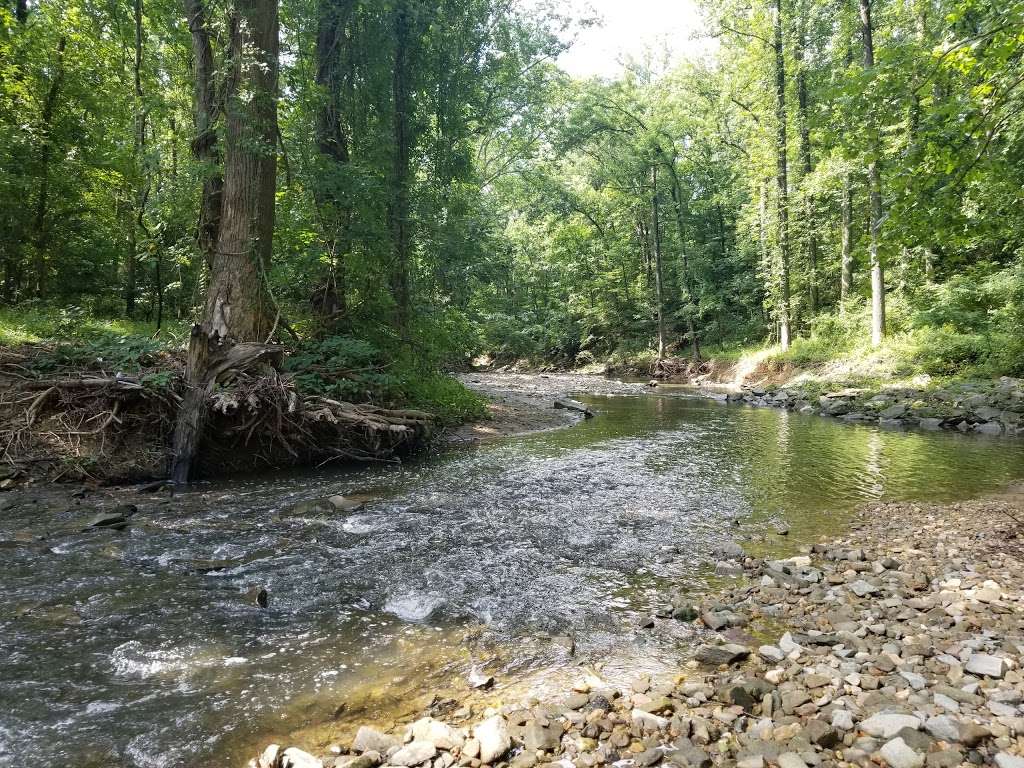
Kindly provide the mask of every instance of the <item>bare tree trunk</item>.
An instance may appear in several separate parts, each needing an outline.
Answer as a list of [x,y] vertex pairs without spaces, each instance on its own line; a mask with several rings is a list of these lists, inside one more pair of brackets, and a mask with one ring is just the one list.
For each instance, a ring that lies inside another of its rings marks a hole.
[[202,167],[203,181],[196,237],[198,245],[206,260],[208,266],[212,266],[219,231],[224,181],[216,130],[216,125],[220,110],[214,79],[215,63],[203,0],[184,0],[184,6],[192,39],[194,67],[194,113],[195,137],[192,142],[193,155]]
[[35,242],[34,267],[34,293],[37,298],[42,298],[46,279],[46,257],[49,241],[49,235],[47,218],[50,174],[50,162],[53,151],[52,131],[58,97],[65,73],[64,62],[64,54],[66,47],[66,38],[62,36],[57,43],[55,68],[44,103],[41,118],[40,178],[37,196],[34,226]]
[[682,287],[682,298],[686,305],[687,334],[690,340],[691,356],[694,363],[700,363],[700,342],[697,334],[694,315],[697,309],[698,299],[693,289],[686,246],[686,232],[682,196],[682,191],[675,168],[670,166],[670,170],[672,178],[672,192],[678,235],[680,243],[680,271]]
[[790,322],[791,308],[789,264],[788,168],[788,156],[786,98],[786,83],[783,32],[783,15],[782,0],[776,0],[774,18],[774,37],[776,104],[777,207],[779,263],[779,304],[780,344],[784,351],[790,347]]
[[665,337],[663,272],[659,212],[659,195],[657,185],[657,165],[652,163],[651,170],[652,196],[651,201],[651,242],[656,292],[658,361],[662,360],[665,355]]
[[411,140],[409,122],[411,107],[410,78],[410,52],[411,24],[407,2],[401,0],[393,13],[395,44],[392,90],[393,104],[393,153],[392,186],[389,213],[392,238],[393,258],[391,281],[392,292],[396,307],[395,323],[403,338],[408,338],[411,297],[410,290],[411,235],[409,216],[410,148]]
[[28,4],[27,0],[16,0],[15,15],[16,20],[20,25],[24,25],[26,23],[28,16]]
[[[208,289],[203,323],[192,328],[186,375],[190,388],[180,409],[175,435],[174,461],[171,476],[175,484],[188,481],[205,424],[210,390],[240,342],[256,342],[270,335],[277,321],[265,280],[272,250],[276,180],[278,65],[278,0],[236,0],[230,23],[230,85],[226,98],[226,143],[222,210]],[[259,358],[262,344],[243,344]],[[251,359],[249,352],[238,357],[240,362]]]
[[339,192],[338,175],[341,168],[349,163],[349,142],[342,116],[343,54],[347,47],[346,26],[355,6],[355,0],[320,0],[318,7],[318,25],[315,51],[316,63],[315,80],[320,89],[321,103],[316,116],[316,141],[323,165],[321,176],[313,186],[313,195],[320,214],[325,247],[331,257],[332,271],[323,291],[334,297],[334,302],[324,302],[324,314],[344,315],[346,311],[346,258],[349,247],[349,232],[352,204]]
[[[870,132],[868,176],[870,222],[870,235],[869,252],[870,256],[872,308],[871,331],[872,344],[876,346],[880,345],[886,333],[885,288],[884,266],[880,250],[880,244],[883,209],[881,195],[881,180],[879,166],[880,143],[874,126]],[[874,53],[871,11],[871,0],[859,0],[864,50],[864,68],[870,72],[874,66]]]
[[134,142],[135,204],[135,215],[130,223],[129,248],[126,260],[125,283],[125,313],[130,320],[135,315],[136,288],[137,243],[135,230],[136,224],[142,224],[147,194],[144,188],[146,174],[144,167],[146,118],[144,108],[141,74],[143,51],[143,0],[133,0],[134,30],[134,111],[135,131]]
[[808,279],[808,308],[811,315],[817,314],[819,307],[819,295],[817,271],[818,253],[818,243],[815,201],[811,191],[805,187],[813,171],[813,163],[808,114],[809,110],[809,99],[805,73],[806,59],[805,51],[806,45],[807,6],[802,3],[799,11],[797,43],[795,53],[798,108],[799,150],[804,191],[804,230],[806,234]]
[[852,251],[853,232],[852,227],[852,191],[850,174],[846,173],[843,177],[841,197],[841,217],[842,221],[841,238],[841,267],[840,296],[841,302],[845,302],[851,295],[853,288],[854,266]]

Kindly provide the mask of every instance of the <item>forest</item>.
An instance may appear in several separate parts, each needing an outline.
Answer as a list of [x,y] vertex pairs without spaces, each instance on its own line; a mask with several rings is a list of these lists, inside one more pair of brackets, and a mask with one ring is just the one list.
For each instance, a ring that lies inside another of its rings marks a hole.
[[[559,3],[506,0],[68,0],[19,0],[0,9],[0,338],[10,375],[31,380],[90,370],[134,376],[129,385],[174,391],[158,408],[178,458],[192,456],[226,373],[259,371],[276,377],[276,420],[295,411],[296,397],[316,398],[321,419],[417,431],[429,416],[451,423],[482,416],[482,401],[444,374],[478,361],[536,367],[608,366],[665,376],[758,350],[781,363],[814,367],[841,361],[867,376],[989,377],[1024,374],[1024,88],[1024,3],[1019,0],[732,0],[703,4],[710,54],[682,59],[656,49],[624,61],[618,78],[572,78],[557,63],[578,32],[600,19],[567,15]],[[29,422],[63,392],[17,399]]]

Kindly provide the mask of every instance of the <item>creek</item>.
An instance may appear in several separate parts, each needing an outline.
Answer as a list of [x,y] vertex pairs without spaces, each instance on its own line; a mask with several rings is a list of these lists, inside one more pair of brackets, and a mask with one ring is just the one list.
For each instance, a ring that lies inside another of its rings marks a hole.
[[[608,681],[669,669],[692,648],[700,631],[688,623],[666,620],[647,630],[637,626],[675,590],[701,591],[709,585],[716,548],[734,539],[754,554],[790,552],[799,545],[845,529],[857,504],[877,499],[943,501],[977,496],[1024,477],[1024,446],[1013,440],[953,434],[887,431],[775,410],[726,405],[675,390],[632,396],[580,396],[598,415],[574,427],[442,452],[404,464],[279,474],[204,485],[170,500],[130,495],[140,510],[126,530],[78,530],[89,503],[53,488],[0,511],[0,544],[5,558],[0,602],[0,763],[91,766],[240,766],[268,739],[327,723],[389,722],[440,698],[465,696],[471,671],[496,676],[498,691],[557,689],[579,665]],[[367,501],[356,513],[287,515],[296,502],[339,493]],[[267,589],[269,606],[260,610],[244,594],[255,585]]]

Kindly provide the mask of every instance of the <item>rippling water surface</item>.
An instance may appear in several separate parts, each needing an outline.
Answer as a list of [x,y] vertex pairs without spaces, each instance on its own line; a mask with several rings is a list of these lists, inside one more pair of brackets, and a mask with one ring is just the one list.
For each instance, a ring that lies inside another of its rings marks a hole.
[[[558,670],[589,661],[610,678],[636,668],[670,664],[694,639],[692,626],[670,621],[639,631],[635,620],[664,600],[666,590],[701,586],[715,546],[736,537],[751,551],[783,550],[841,527],[854,505],[868,499],[950,499],[975,495],[1024,476],[1024,450],[1018,442],[947,434],[893,432],[670,395],[587,399],[599,417],[578,427],[454,452],[405,466],[282,475],[208,486],[174,500],[141,498],[140,511],[127,531],[68,532],[88,514],[87,501],[48,498],[0,513],[0,540],[6,540],[0,593],[0,763],[142,766],[241,765],[261,739],[346,715],[393,716],[428,687],[465,692],[464,676],[475,666],[506,680],[558,678]],[[335,493],[364,494],[371,500],[357,513],[305,518],[280,515],[290,504]],[[270,607],[259,611],[243,594],[255,584],[268,589]],[[793,529],[785,541],[771,532],[782,519]],[[570,659],[564,637],[573,637],[578,655]]]

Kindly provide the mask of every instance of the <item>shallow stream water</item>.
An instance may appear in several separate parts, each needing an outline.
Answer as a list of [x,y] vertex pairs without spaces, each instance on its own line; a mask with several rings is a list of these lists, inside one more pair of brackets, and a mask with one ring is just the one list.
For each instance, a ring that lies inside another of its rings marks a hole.
[[[855,505],[871,499],[946,500],[974,496],[1024,477],[1024,446],[1013,440],[849,426],[818,417],[728,405],[669,392],[627,397],[585,397],[598,417],[572,428],[447,452],[398,467],[375,467],[277,475],[206,486],[172,500],[131,495],[141,509],[127,531],[78,531],[90,501],[47,497],[0,512],[0,765],[241,766],[262,742],[322,722],[384,721],[414,711],[434,689],[457,698],[467,690],[466,676],[474,670],[496,675],[499,690],[518,681],[553,689],[580,665],[609,681],[670,668],[697,640],[694,626],[668,620],[640,630],[636,621],[664,602],[667,591],[705,587],[715,547],[735,538],[752,552],[788,551],[825,533],[841,531]],[[282,514],[294,502],[335,494],[363,494],[369,503],[356,513],[306,517]],[[244,594],[253,585],[267,589],[270,606],[260,610]],[[783,521],[792,529],[786,538],[773,533]]]

